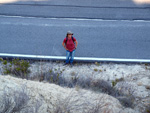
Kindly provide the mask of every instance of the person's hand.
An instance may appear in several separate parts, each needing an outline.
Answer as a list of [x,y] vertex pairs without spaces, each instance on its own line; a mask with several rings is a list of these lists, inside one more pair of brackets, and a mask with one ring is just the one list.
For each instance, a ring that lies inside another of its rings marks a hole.
[[67,50],[68,50],[66,47],[64,48]]
[[75,51],[77,47],[75,47],[74,49]]
[[66,46],[63,47],[67,50],[68,50],[66,47]]

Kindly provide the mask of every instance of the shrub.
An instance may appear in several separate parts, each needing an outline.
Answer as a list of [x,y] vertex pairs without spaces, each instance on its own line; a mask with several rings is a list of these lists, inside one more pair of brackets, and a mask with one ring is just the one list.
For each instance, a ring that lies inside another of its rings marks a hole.
[[112,81],[112,86],[114,87],[117,83],[117,81]]
[[29,77],[27,76],[30,72],[29,68],[30,66],[29,62],[24,60],[14,59],[11,61],[9,61],[1,59],[3,66],[3,73],[6,74],[10,74],[14,75],[18,77],[25,78]]
[[[37,102],[36,104],[32,106],[28,106],[28,103],[30,99],[27,93],[27,90],[25,85],[22,85],[20,91],[19,89],[12,92],[12,90],[4,89],[2,97],[2,100],[0,100],[0,113],[14,113],[18,112],[19,113],[23,111],[26,113],[30,112],[29,111],[33,113],[37,113],[37,112],[42,104],[41,101],[37,100],[38,104]],[[11,92],[13,94],[8,94]]]
[[80,78],[73,80],[75,85],[79,86],[83,88],[90,88],[91,86],[92,79],[90,78],[85,78],[87,79],[83,78],[80,77]]
[[146,108],[145,113],[150,113],[150,104],[149,107]]
[[12,106],[12,99],[7,97],[7,93],[5,91],[2,96],[2,100],[0,102],[0,113],[9,113],[10,109]]
[[101,69],[98,71],[103,72],[103,70]]
[[95,68],[94,71],[97,72],[99,70]]
[[[58,94],[56,104],[54,108],[54,113],[66,113],[79,112],[79,111],[83,113],[97,113],[104,112],[101,110],[105,107],[110,105],[110,103],[106,103],[105,100],[106,99],[105,95],[100,96],[95,99],[97,100],[92,100],[91,102],[91,98],[88,98],[85,92],[80,92],[78,93],[72,92],[67,96],[65,97],[67,98],[61,98],[61,100],[59,95]],[[94,101],[96,102],[93,102]]]
[[3,97],[2,103],[1,101],[1,107],[2,105],[1,110],[2,113],[6,113],[9,112],[7,113],[19,112],[24,109],[27,108],[27,104],[29,100],[29,98],[26,92],[26,90],[24,86],[20,89],[22,90],[17,90],[13,92],[12,96],[7,96],[9,95],[6,91],[5,89],[2,97]]
[[95,61],[95,65],[100,66],[100,63],[96,62]]
[[112,85],[113,87],[119,82],[124,81],[124,78],[119,78],[121,79],[117,79],[114,81],[112,81]]
[[68,86],[73,87],[70,81],[66,81],[64,77],[62,75],[63,70],[58,69],[54,69],[53,71],[53,69],[49,69],[49,71],[48,72],[40,73],[38,74],[40,75],[35,75],[39,77],[39,81],[46,81],[50,83],[54,83],[61,86]]
[[119,97],[117,98],[123,106],[133,108],[134,106],[133,107],[134,103],[134,97],[130,96],[131,97]]
[[[90,78],[78,77],[79,76],[72,74],[75,76],[72,76],[71,80],[66,80],[61,73],[57,72],[58,71],[53,71],[53,69],[50,69],[50,71],[46,73],[43,73],[43,80],[45,80],[51,83],[54,83],[58,85],[72,88],[76,86],[78,86],[82,88],[89,89],[96,91],[98,91],[104,93],[105,93],[112,96],[116,98],[119,98],[120,103],[124,106],[131,107],[133,106],[133,100],[129,99],[130,97],[130,96],[127,98],[121,98],[121,97],[126,95],[123,94],[114,87],[112,87],[110,83],[106,81],[100,79],[98,80],[94,80]],[[122,78],[120,79],[116,79],[115,82],[117,83],[119,81],[123,80]]]

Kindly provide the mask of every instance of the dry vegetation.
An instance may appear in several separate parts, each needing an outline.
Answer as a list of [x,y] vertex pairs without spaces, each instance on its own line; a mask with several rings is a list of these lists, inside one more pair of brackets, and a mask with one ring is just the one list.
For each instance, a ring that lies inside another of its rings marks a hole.
[[[64,76],[64,72],[66,72],[66,68],[70,68],[69,66],[63,67],[65,68],[59,68],[61,67],[56,68],[52,64],[52,66],[45,69],[44,62],[40,61],[38,68],[38,72],[37,72],[33,74],[31,69],[32,65],[32,63],[28,61],[16,59],[14,59],[10,61],[1,59],[1,64],[2,68],[1,69],[2,74],[7,75],[11,75],[15,77],[23,78],[31,80],[35,80],[41,82],[52,83],[63,87],[76,88],[76,90],[80,89],[84,89],[99,93],[107,94],[119,100],[122,105],[126,108],[130,108],[134,109],[136,106],[136,102],[137,98],[133,95],[133,93],[131,89],[126,92],[130,92],[126,94],[121,91],[123,90],[116,87],[118,83],[121,84],[125,84],[125,81],[126,82],[124,77],[115,79],[111,81],[98,78],[99,79],[96,79],[92,77],[87,77],[81,76],[79,72],[77,71],[72,71],[71,70],[69,79]],[[53,111],[55,113],[70,113],[74,111],[83,111],[83,113],[99,113],[103,111],[108,112],[109,112],[108,109],[109,103],[103,105],[104,101],[104,97],[98,99],[95,103],[97,104],[90,103],[87,97],[83,95],[85,94],[80,94],[81,98],[75,98],[79,95],[71,94],[66,97],[67,98],[61,99],[57,98],[57,101]],[[0,112],[5,113],[10,113],[23,111],[25,113],[31,112],[34,113],[38,112],[39,109],[42,104],[39,100],[35,100],[38,102],[32,106],[28,106],[29,98],[27,93],[25,92],[27,91],[25,87],[23,87],[19,90],[14,91],[14,95],[11,96],[11,98],[7,96],[7,91],[4,90],[2,97],[1,107],[0,105],[1,110]],[[93,72],[91,73],[100,73],[102,74],[107,71],[107,69],[102,67],[101,64],[96,62],[95,64],[98,68],[93,68]],[[149,113],[149,105],[150,103],[148,103],[141,112]],[[145,69],[149,71],[149,64],[145,64]],[[80,99],[82,98],[84,103],[80,103]],[[62,62],[58,62],[55,64],[59,64]],[[76,66],[80,65],[76,63],[75,66]],[[104,108],[108,108],[106,110],[102,109]],[[86,64],[89,66],[92,64]],[[118,76],[115,73],[114,76]],[[120,113],[123,111],[119,111]],[[131,88],[132,89],[132,85]]]

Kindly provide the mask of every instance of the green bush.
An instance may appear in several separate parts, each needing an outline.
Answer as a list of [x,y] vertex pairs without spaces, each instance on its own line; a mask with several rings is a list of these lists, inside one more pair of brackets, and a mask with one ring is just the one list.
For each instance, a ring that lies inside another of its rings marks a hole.
[[116,80],[112,81],[112,85],[113,87],[119,82],[124,81],[124,78],[119,78],[121,79],[114,79]]
[[95,65],[100,66],[100,63],[96,62],[95,61]]
[[0,59],[3,65],[2,69],[3,67],[3,74],[6,74],[4,75],[8,74],[17,76],[23,78],[27,78],[27,76],[30,72],[29,68],[30,66],[29,62],[24,60],[14,59],[10,61],[6,60],[5,60],[1,58],[2,59]]
[[112,81],[112,86],[114,87],[117,83],[117,81]]
[[94,71],[97,72],[99,70],[95,68]]

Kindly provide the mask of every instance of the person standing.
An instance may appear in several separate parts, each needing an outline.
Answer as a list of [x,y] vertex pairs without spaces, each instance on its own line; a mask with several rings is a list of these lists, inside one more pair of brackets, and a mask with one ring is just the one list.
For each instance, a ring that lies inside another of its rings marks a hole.
[[66,50],[66,61],[64,65],[68,64],[70,61],[70,65],[73,66],[73,63],[75,51],[77,47],[78,43],[75,37],[73,37],[73,33],[70,31],[68,31],[65,39],[64,39],[62,44],[63,46]]

